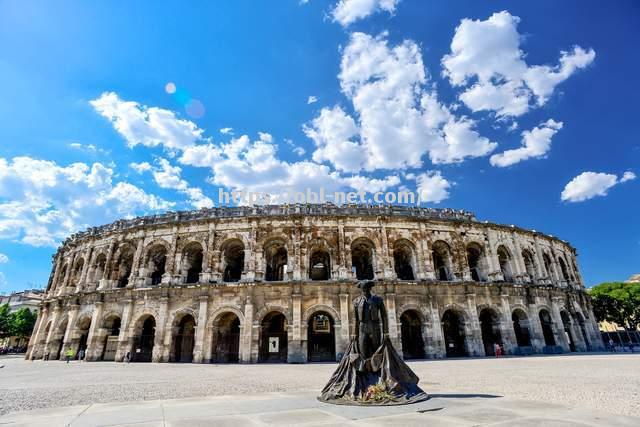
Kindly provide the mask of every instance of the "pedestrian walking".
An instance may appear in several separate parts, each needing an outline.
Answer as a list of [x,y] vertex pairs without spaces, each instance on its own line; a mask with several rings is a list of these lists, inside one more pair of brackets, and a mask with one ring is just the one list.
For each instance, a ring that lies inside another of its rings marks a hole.
[[49,360],[49,350],[46,350],[44,356],[44,360],[47,361]]
[[494,344],[494,349],[495,357],[497,358],[501,356],[501,348],[499,344],[497,343]]
[[609,346],[610,352],[615,352],[615,348],[613,340],[610,338],[608,342]]
[[85,351],[86,350],[82,349],[78,352],[78,360],[83,361],[85,356]]
[[73,350],[69,348],[65,354],[66,360],[67,365],[72,358],[73,360],[74,355],[75,355]]
[[131,359],[131,355],[130,351],[127,351],[126,355],[125,356],[126,363],[130,363]]

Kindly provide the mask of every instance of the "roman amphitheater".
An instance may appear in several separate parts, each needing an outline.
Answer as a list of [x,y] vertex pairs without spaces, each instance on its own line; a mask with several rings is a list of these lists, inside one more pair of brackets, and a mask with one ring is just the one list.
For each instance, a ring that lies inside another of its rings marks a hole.
[[575,248],[563,240],[531,230],[479,221],[466,211],[390,206],[283,205],[207,209],[122,220],[73,235],[63,243],[54,257],[52,272],[26,358],[61,359],[68,349],[85,351],[87,361],[231,363],[278,362],[300,363],[337,360],[345,349],[353,332],[352,300],[359,294],[355,281],[370,278],[376,281],[374,292],[383,297],[388,311],[390,338],[406,359],[493,355],[498,343],[507,354],[554,353],[602,349],[602,342],[577,265]]

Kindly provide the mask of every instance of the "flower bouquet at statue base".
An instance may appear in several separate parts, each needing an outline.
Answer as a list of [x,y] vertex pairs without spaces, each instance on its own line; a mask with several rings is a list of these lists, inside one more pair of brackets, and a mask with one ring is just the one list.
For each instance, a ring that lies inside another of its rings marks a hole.
[[351,341],[336,370],[317,399],[323,402],[335,404],[372,406],[385,405],[400,405],[420,402],[428,399],[428,395],[418,387],[419,378],[402,359],[395,350],[389,338],[385,337],[381,345],[369,359],[365,359],[359,354],[355,340]]

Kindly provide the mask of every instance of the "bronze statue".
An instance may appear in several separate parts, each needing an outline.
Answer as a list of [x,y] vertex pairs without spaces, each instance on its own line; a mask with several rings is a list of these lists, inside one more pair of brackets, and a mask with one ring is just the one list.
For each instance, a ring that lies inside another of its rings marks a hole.
[[393,405],[414,403],[426,400],[429,396],[418,387],[419,379],[396,352],[389,338],[387,311],[382,298],[371,293],[371,289],[374,285],[374,281],[362,281],[357,284],[363,294],[354,299],[355,334],[336,370],[318,398],[320,401],[337,404],[358,405]]

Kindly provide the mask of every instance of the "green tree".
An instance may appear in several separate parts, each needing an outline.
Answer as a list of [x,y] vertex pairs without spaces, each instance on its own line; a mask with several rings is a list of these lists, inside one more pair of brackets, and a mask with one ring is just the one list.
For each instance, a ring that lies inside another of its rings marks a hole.
[[27,308],[22,308],[10,314],[11,320],[11,335],[16,336],[20,338],[26,338],[30,336],[33,331],[36,321],[37,317],[36,313]]
[[0,305],[0,338],[4,338],[11,335],[11,317],[8,303],[7,304]]
[[610,282],[606,282],[593,287],[590,291],[593,304],[594,314],[599,321],[604,321],[613,322],[629,330],[636,330],[640,322],[640,283]]

